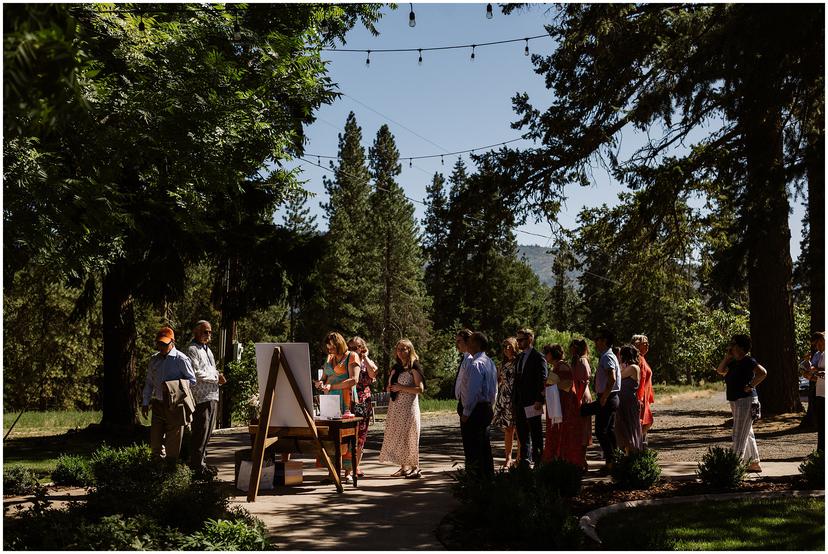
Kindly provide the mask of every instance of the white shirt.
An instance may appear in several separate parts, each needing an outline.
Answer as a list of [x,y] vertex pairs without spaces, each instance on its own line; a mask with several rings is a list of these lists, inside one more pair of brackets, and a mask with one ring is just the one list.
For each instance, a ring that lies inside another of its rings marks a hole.
[[195,385],[191,386],[191,391],[197,404],[209,401],[219,401],[219,388],[218,381],[219,373],[217,369],[215,359],[211,351],[207,345],[192,341],[187,348],[187,354],[191,361],[194,372],[197,380]]

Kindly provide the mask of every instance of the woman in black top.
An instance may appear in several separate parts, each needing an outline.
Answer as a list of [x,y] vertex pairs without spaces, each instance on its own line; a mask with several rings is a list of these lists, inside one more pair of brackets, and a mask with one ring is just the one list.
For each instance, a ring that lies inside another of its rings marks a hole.
[[744,461],[749,463],[748,471],[761,472],[759,454],[752,426],[754,418],[758,418],[759,404],[756,388],[767,376],[767,370],[748,354],[752,345],[749,335],[740,334],[733,337],[726,354],[716,371],[725,377],[727,399],[730,403],[733,416],[733,449]]

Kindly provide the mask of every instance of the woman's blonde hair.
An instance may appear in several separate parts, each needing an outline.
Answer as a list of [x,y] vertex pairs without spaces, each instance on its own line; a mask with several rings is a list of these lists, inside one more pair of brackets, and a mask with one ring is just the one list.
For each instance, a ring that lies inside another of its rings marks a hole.
[[[399,340],[395,346],[395,358],[405,367],[413,367],[414,362],[420,360],[415,350],[412,342],[408,339],[403,338]],[[408,348],[409,356],[408,365],[406,366],[397,354],[396,349],[401,345]]]
[[502,344],[505,352],[505,346],[507,345],[511,346],[515,359],[518,355],[519,349],[518,344],[515,336],[506,338]]
[[355,336],[348,340],[348,345],[353,344],[355,344],[360,347],[365,347],[367,350],[367,344],[365,340],[359,336]]
[[342,335],[336,332],[329,332],[325,337],[323,344],[324,348],[329,344],[333,344],[336,348],[337,355],[340,356],[344,355],[348,349],[345,340]]

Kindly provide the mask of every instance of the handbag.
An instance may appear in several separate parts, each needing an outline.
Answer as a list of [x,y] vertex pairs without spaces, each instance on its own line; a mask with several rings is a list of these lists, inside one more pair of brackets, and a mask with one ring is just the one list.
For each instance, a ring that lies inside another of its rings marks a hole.
[[366,403],[353,402],[352,404],[351,411],[353,415],[360,418],[364,418],[368,417],[368,408]]
[[761,406],[759,401],[755,399],[755,401],[751,403],[750,413],[752,421],[758,421],[761,417]]

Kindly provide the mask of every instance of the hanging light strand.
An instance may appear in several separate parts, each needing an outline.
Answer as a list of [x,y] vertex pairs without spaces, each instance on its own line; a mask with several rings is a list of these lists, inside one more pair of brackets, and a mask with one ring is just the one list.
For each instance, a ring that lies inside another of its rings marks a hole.
[[[412,160],[416,160],[440,158],[442,165],[445,156],[460,155],[468,153],[474,153],[479,150],[486,150],[500,146],[504,148],[506,144],[529,139],[517,138],[508,141],[504,141],[484,146],[477,147],[470,149],[452,152],[448,152],[440,154],[436,154],[416,156],[400,156],[400,159],[409,159],[410,165]],[[338,156],[315,154],[308,153],[307,156],[320,158],[323,159],[337,159]]]
[[[528,41],[544,38],[550,38],[550,34],[542,34],[534,36],[480,43],[431,47],[407,48],[371,49],[370,51],[376,53],[420,52],[459,49],[468,49],[474,47],[476,48],[511,43],[525,41],[528,48]],[[321,51],[336,52],[367,53],[367,49],[322,48]]]

